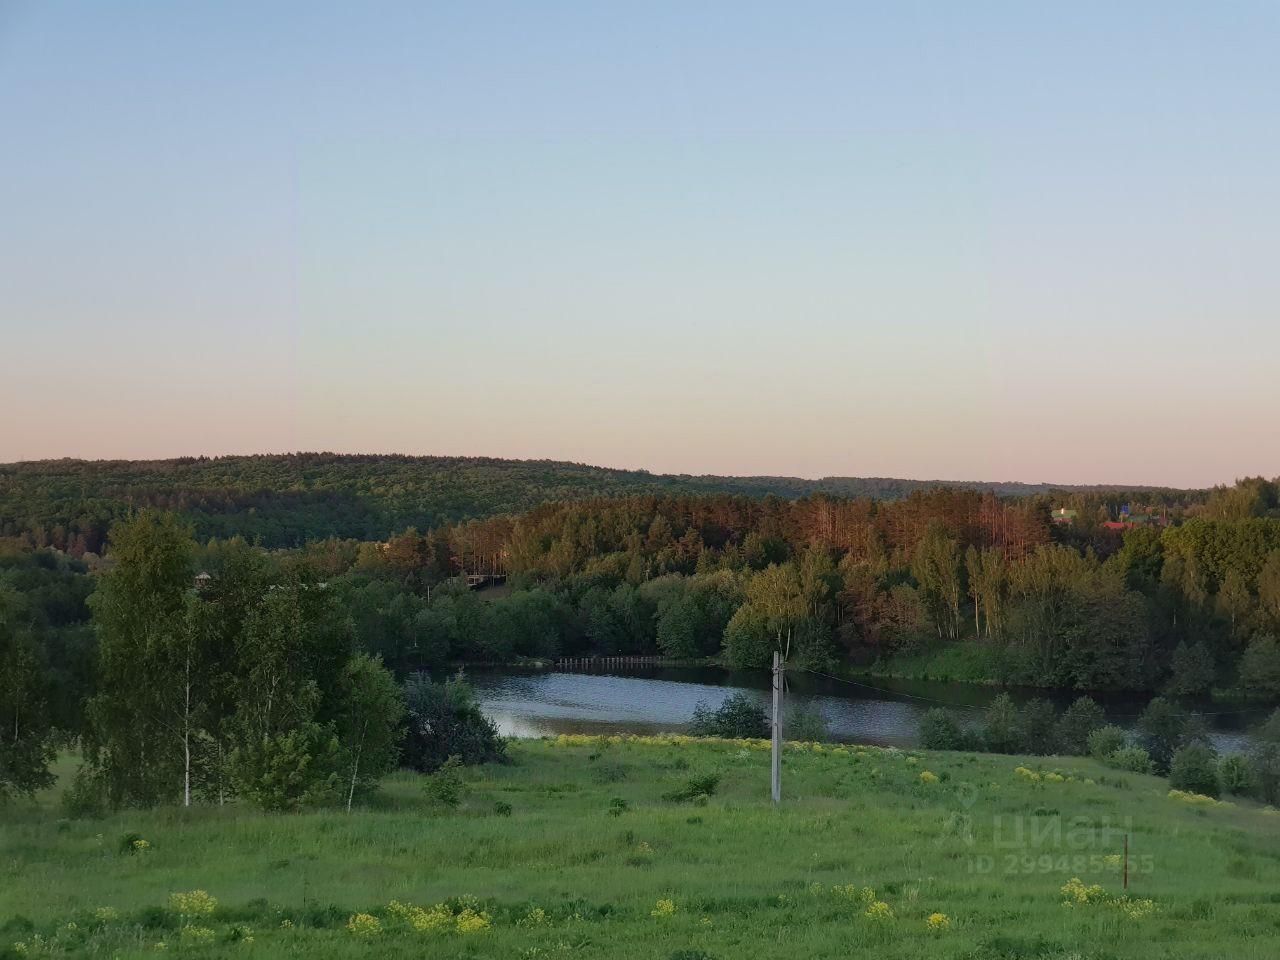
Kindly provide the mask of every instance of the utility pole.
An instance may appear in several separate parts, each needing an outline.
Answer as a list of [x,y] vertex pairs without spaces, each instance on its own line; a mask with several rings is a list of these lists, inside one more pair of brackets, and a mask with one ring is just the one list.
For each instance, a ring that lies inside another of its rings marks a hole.
[[1123,889],[1127,890],[1129,885],[1129,834],[1125,833],[1124,838],[1123,869]]
[[772,724],[771,793],[774,804],[780,803],[781,794],[780,774],[781,770],[783,678],[784,674],[782,656],[780,650],[775,650],[773,654],[772,682],[773,708]]

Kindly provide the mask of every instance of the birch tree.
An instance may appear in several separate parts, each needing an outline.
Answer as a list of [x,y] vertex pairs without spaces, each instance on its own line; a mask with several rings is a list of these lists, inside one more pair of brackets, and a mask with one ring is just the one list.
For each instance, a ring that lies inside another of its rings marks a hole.
[[403,737],[404,699],[401,689],[379,658],[362,654],[349,659],[338,681],[341,699],[336,726],[346,774],[346,809],[350,812],[357,793],[365,791],[393,769],[398,758]]
[[85,742],[90,763],[101,773],[110,799],[115,803],[147,805],[181,795],[188,772],[183,759],[184,719],[191,719],[184,689],[193,691],[198,681],[185,654],[190,596],[193,591],[191,531],[171,515],[147,511],[113,527],[108,555],[112,563],[90,601],[99,638],[99,693],[91,700]]

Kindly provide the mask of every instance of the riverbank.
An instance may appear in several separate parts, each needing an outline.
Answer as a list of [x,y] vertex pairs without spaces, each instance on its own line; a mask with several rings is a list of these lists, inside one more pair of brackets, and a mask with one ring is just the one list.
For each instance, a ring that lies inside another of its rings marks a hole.
[[[566,737],[511,744],[512,764],[467,769],[460,805],[445,809],[428,802],[420,775],[396,774],[373,805],[349,815],[329,810],[281,816],[236,807],[123,811],[99,820],[63,820],[53,792],[7,810],[0,851],[10,883],[0,885],[0,955],[109,955],[131,960],[177,949],[209,957],[537,957],[565,955],[632,960],[844,958],[861,952],[889,958],[1122,956],[1136,960],[1177,955],[1267,960],[1274,954],[1274,891],[1280,883],[1280,819],[1262,809],[1178,798],[1159,779],[1105,770],[1091,761],[796,745],[784,753],[782,807],[768,803],[768,752],[764,744],[639,738]],[[1124,835],[1130,840],[1130,889],[1122,889]],[[209,895],[173,900],[173,894],[192,891]]]
[[[846,675],[857,678],[968,684],[987,687],[1009,687],[1043,691],[1046,695],[1059,696],[1088,692],[1097,695],[1098,691],[1080,691],[1073,688],[1032,686],[1018,680],[1017,669],[1009,664],[1009,651],[971,641],[959,641],[930,646],[918,652],[879,658],[869,665],[843,668]],[[1206,704],[1262,709],[1278,705],[1265,697],[1251,696],[1238,688],[1213,687],[1208,694]],[[1128,696],[1143,702],[1160,692],[1152,689],[1108,691],[1102,695],[1112,698]]]

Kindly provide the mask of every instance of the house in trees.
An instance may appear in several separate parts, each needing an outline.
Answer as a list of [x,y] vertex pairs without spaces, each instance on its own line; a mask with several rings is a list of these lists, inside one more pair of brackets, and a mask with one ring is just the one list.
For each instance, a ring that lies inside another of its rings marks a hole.
[[1061,507],[1052,511],[1051,518],[1053,523],[1057,524],[1066,525],[1072,524],[1079,514],[1077,510]]

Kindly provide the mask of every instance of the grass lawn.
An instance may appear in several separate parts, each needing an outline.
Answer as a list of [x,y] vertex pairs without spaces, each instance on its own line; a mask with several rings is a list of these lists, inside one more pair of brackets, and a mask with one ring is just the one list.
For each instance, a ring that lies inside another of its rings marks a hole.
[[[666,960],[800,958],[1266,958],[1280,957],[1280,816],[1249,805],[1216,805],[1170,797],[1164,780],[1109,771],[1085,759],[1053,760],[847,747],[790,747],[784,761],[784,805],[776,810],[767,801],[769,754],[757,744],[576,738],[513,743],[511,764],[471,770],[461,806],[435,809],[424,799],[421,776],[392,776],[374,808],[266,816],[241,807],[127,811],[99,820],[65,820],[53,794],[0,811],[0,956],[246,956],[491,958],[598,957]],[[694,778],[720,777],[710,798],[668,799]],[[185,919],[170,907],[172,893],[207,890],[217,908],[190,897]],[[1131,886],[1123,899],[1119,861],[1125,831],[1131,836]],[[122,853],[122,839],[136,832],[147,848]],[[1061,889],[1074,877],[1083,882],[1069,897]]]

